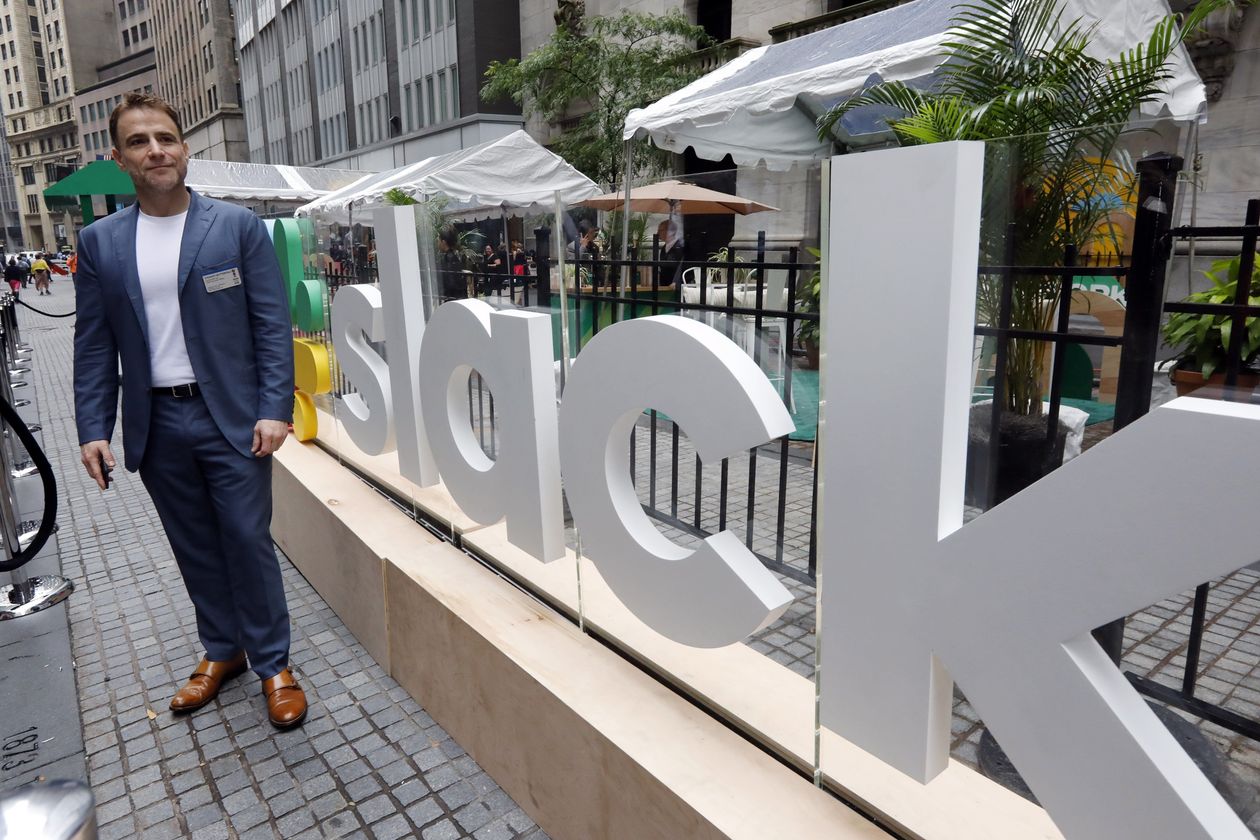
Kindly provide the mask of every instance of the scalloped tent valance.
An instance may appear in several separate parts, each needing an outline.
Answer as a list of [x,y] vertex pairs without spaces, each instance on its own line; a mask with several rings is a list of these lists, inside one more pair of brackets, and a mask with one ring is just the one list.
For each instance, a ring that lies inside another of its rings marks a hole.
[[[785,169],[797,162],[824,159],[832,154],[832,144],[819,141],[815,127],[816,116],[831,105],[856,93],[874,79],[926,83],[942,62],[940,57],[958,0],[918,0],[795,39],[752,50],[650,106],[630,112],[624,126],[625,138],[650,139],[655,146],[682,154],[690,146],[700,158],[719,160],[729,153],[737,165],[752,166],[762,162],[771,169]],[[1064,18],[1098,23],[1088,52],[1102,59],[1147,40],[1155,24],[1170,12],[1166,0],[1063,0]],[[1167,114],[1179,119],[1198,119],[1205,102],[1204,86],[1183,47],[1174,56],[1171,78],[1166,83],[1164,96],[1143,109],[1149,115]],[[873,123],[845,126],[853,136],[877,129]]]
[[450,200],[445,210],[452,215],[467,216],[513,212],[545,212],[553,206],[555,192],[560,192],[563,203],[570,204],[600,193],[596,184],[561,158],[544,148],[523,131],[519,130],[493,141],[426,159],[378,174],[298,208],[296,216],[329,215],[344,223],[352,216],[365,219],[371,210],[385,205],[385,193],[396,189],[418,200],[442,194]]

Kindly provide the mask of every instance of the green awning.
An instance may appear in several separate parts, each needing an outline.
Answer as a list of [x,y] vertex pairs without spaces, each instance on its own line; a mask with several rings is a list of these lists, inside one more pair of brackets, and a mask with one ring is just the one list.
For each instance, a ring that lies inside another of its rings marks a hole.
[[47,188],[43,193],[45,197],[73,197],[97,195],[135,195],[135,189],[130,177],[121,170],[113,160],[97,160],[78,170]]

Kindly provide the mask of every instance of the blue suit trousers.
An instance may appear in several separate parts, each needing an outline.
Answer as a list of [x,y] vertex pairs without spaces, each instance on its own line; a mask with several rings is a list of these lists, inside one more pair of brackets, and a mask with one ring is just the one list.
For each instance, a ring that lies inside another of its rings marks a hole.
[[209,660],[226,661],[244,649],[258,678],[268,679],[287,667],[290,642],[289,617],[279,564],[270,535],[272,457],[245,457],[224,438],[202,398],[154,395],[148,440],[139,473],[160,517],[195,610],[199,636]]

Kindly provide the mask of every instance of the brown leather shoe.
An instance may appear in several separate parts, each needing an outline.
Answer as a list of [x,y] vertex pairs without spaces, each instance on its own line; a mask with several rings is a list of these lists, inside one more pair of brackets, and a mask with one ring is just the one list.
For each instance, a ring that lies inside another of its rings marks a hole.
[[288,669],[284,669],[273,677],[262,681],[262,692],[267,702],[269,718],[274,727],[285,729],[297,726],[303,722],[307,712],[307,704],[304,692]]
[[226,661],[213,661],[203,658],[187,682],[176,694],[169,705],[173,712],[182,713],[191,712],[204,706],[216,697],[223,683],[243,673],[247,668],[246,654],[242,651],[233,659]]

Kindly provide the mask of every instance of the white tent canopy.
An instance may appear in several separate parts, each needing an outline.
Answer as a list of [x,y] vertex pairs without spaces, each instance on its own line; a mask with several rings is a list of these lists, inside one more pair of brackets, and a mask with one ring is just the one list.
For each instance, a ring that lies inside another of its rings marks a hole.
[[418,199],[441,195],[449,199],[445,212],[462,216],[496,214],[504,210],[543,212],[553,207],[555,192],[560,191],[563,203],[573,203],[600,193],[596,184],[561,158],[541,146],[521,129],[496,140],[427,159],[376,175],[299,208],[294,215],[329,214],[344,224],[352,211],[356,215],[385,205],[385,194],[394,189]]
[[186,184],[203,195],[226,200],[256,200],[308,202],[367,177],[372,173],[352,170],[329,169],[198,159],[189,159]]
[[[754,49],[650,106],[630,112],[623,128],[626,139],[650,137],[655,146],[680,153],[691,146],[699,157],[718,160],[728,153],[738,165],[752,166],[763,160],[770,169],[784,169],[798,161],[819,160],[832,155],[831,143],[818,140],[814,120],[822,109],[855,94],[873,80],[926,81],[938,68],[956,5],[965,0],[918,0],[792,40]],[[1147,40],[1155,24],[1169,13],[1166,0],[1061,0],[1066,23],[1080,18],[1087,24],[1098,22],[1088,52],[1098,58],[1108,58]],[[1184,48],[1178,48],[1163,98],[1149,105],[1149,114],[1166,113],[1183,118],[1196,118],[1205,102],[1205,90]]]

